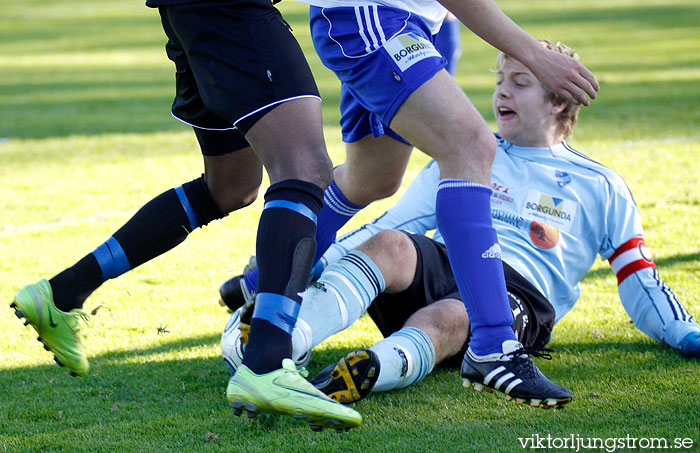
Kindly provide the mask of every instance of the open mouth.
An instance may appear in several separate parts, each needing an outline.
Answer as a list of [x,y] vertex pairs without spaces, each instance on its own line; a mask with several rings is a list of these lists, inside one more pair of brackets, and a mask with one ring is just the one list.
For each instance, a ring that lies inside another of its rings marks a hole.
[[498,113],[498,118],[502,120],[506,120],[514,118],[516,116],[516,112],[511,109],[507,107],[498,107],[497,111]]

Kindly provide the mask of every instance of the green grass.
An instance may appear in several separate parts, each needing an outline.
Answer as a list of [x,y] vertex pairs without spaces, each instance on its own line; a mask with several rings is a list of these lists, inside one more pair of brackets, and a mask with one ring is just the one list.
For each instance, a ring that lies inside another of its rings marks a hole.
[[[692,438],[696,447],[700,441],[700,364],[656,343],[634,328],[618,300],[615,281],[605,262],[597,264],[582,283],[583,298],[555,330],[552,346],[559,350],[552,362],[538,362],[546,374],[573,389],[576,398],[565,411],[544,411],[507,404],[503,398],[462,390],[456,371],[438,370],[414,387],[370,397],[356,406],[366,419],[362,428],[346,434],[314,433],[292,419],[263,415],[251,423],[234,417],[223,396],[228,374],[220,360],[219,335],[227,317],[215,302],[217,285],[241,268],[254,249],[255,226],[262,206],[259,202],[195,233],[182,246],[101,287],[87,303],[88,311],[102,306],[92,318],[87,340],[93,373],[86,379],[70,378],[37,343],[32,329],[22,327],[6,304],[0,315],[0,451],[447,451],[518,451],[521,437],[545,436]],[[154,195],[199,175],[202,167],[193,133],[169,116],[174,71],[163,50],[164,38],[156,12],[143,7],[142,1],[73,0],[56,2],[30,0],[0,3],[0,209],[5,219],[0,229],[0,299],[9,303],[20,286],[55,274],[93,249]],[[700,188],[700,52],[700,5],[694,0],[557,1],[499,2],[503,9],[535,36],[563,41],[578,49],[601,83],[600,98],[584,110],[572,144],[622,174],[635,195],[643,215],[647,238],[662,276],[694,315],[700,314]],[[303,5],[289,1],[280,4],[308,55],[324,99],[326,137],[334,163],[344,160],[338,127],[338,83],[313,54]],[[495,51],[465,31],[458,80],[489,121]],[[371,345],[380,335],[365,317],[358,325],[318,347],[310,366],[312,374],[354,347]],[[377,216],[392,202],[388,199],[369,208],[348,225],[350,229]],[[427,159],[416,152],[405,181],[417,173]]]

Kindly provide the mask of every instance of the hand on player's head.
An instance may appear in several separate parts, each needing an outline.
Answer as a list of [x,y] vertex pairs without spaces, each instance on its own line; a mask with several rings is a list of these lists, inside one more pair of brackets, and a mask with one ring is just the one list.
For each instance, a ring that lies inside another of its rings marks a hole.
[[581,63],[573,58],[558,52],[543,48],[541,56],[537,60],[537,64],[531,69],[543,86],[549,90],[559,95],[568,101],[577,104],[590,105],[590,99],[595,99],[600,86],[593,74]]

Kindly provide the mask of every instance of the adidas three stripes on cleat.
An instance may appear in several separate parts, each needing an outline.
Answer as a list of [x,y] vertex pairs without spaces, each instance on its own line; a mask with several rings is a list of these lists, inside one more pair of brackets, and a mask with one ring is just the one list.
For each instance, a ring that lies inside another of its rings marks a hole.
[[567,389],[554,383],[544,376],[534,363],[530,355],[551,359],[550,354],[544,354],[536,350],[525,348],[517,341],[510,340],[504,342],[502,346],[503,352],[482,356],[476,356],[469,347],[462,361],[461,372],[464,388],[474,387],[475,391],[483,391],[492,392],[496,390],[505,393],[507,400],[514,400],[516,404],[527,404],[534,407],[551,408],[563,408],[572,398],[572,393]]

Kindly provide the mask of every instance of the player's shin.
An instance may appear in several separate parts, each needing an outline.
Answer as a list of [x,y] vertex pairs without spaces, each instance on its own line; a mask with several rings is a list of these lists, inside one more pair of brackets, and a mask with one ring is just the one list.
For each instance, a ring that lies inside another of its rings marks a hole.
[[[323,205],[318,216],[318,220],[316,236],[317,247],[314,259],[314,263],[318,263],[321,258],[326,251],[335,240],[337,231],[347,223],[355,214],[361,210],[365,206],[355,204],[349,201],[333,181],[329,187],[325,191],[323,199]],[[244,273],[243,277],[247,288],[255,292],[258,281],[258,271],[255,267],[248,272]],[[323,270],[322,266],[314,266],[314,273],[318,273]],[[314,275],[311,275],[310,279],[314,280]]]
[[475,354],[482,355],[499,352],[504,341],[516,339],[512,330],[513,317],[509,306],[502,267],[501,252],[496,233],[492,225],[490,200],[491,189],[483,185],[461,180],[445,179],[440,181],[437,194],[436,209],[438,227],[443,235],[457,284],[462,295],[471,324],[472,334],[470,345]]
[[373,392],[402,388],[420,381],[433,370],[436,359],[436,354],[434,346],[429,336],[420,329],[413,327],[405,327],[369,348],[379,357],[380,369],[379,376],[372,390]]
[[364,313],[371,303],[385,288],[384,278],[379,268],[368,255],[358,250],[353,250],[337,262],[329,266],[318,281],[307,289],[296,326],[293,333],[294,355],[301,354],[311,349],[332,335],[350,326]]
[[286,180],[271,186],[265,196],[265,204],[259,225],[256,250],[257,260],[260,277],[248,342],[242,363],[255,373],[266,373],[280,368],[283,359],[291,357],[292,347],[291,336],[299,311],[303,291],[311,268],[315,250],[316,219],[322,203],[322,190],[314,184],[299,180]]

